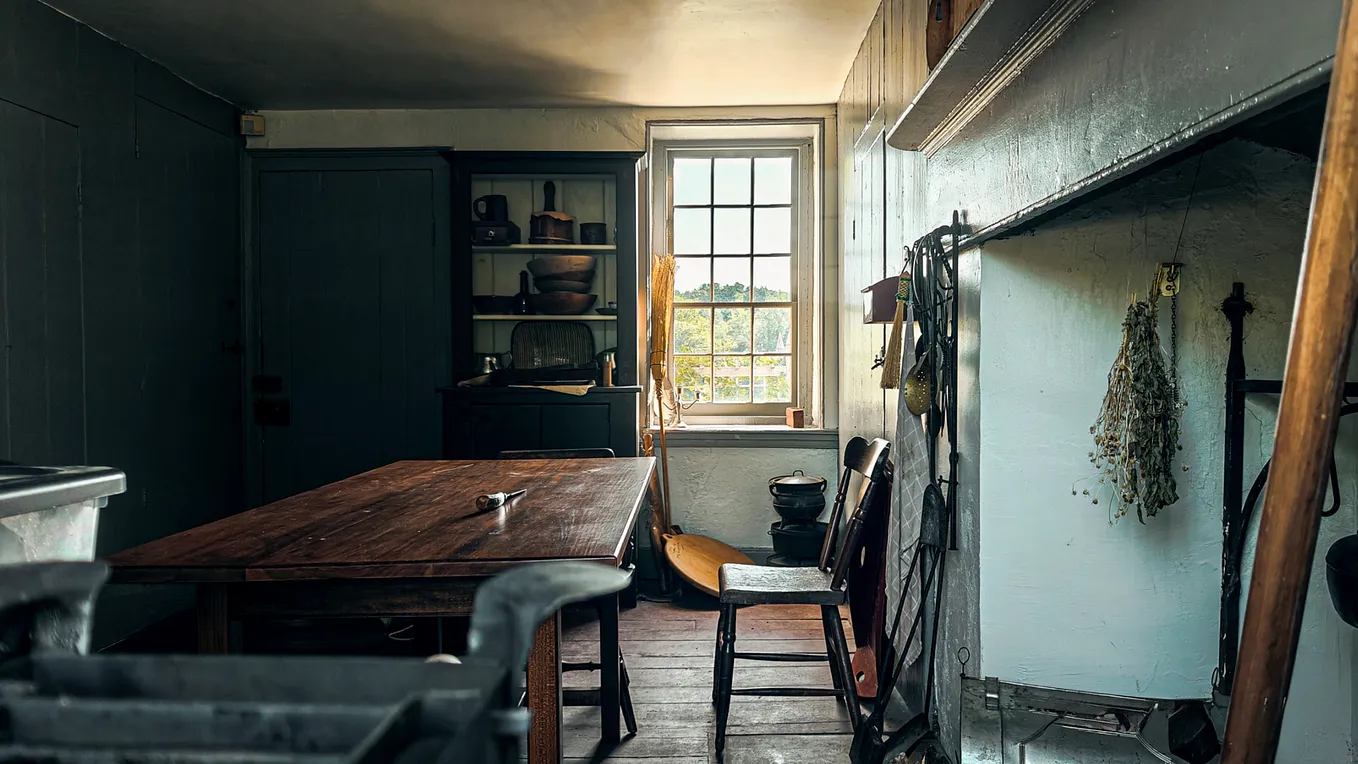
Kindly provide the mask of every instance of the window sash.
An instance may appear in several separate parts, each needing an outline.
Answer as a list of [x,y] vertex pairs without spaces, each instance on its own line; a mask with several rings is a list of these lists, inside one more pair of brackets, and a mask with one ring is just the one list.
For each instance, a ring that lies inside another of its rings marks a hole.
[[[781,416],[787,407],[800,405],[803,357],[810,349],[802,335],[799,312],[802,297],[798,288],[802,263],[815,261],[803,253],[802,228],[807,214],[802,197],[806,158],[803,147],[783,146],[775,148],[726,148],[669,146],[665,149],[666,193],[664,204],[666,251],[673,253],[675,209],[751,209],[750,252],[745,254],[716,254],[715,249],[716,225],[710,224],[707,254],[675,254],[675,260],[709,258],[713,263],[722,258],[751,258],[752,265],[761,257],[789,257],[789,301],[763,302],[754,300],[753,272],[750,287],[750,300],[735,302],[674,302],[675,309],[708,309],[709,353],[679,353],[671,346],[671,358],[708,358],[715,389],[716,359],[722,357],[743,357],[751,359],[751,399],[754,388],[753,359],[760,357],[788,357],[790,400],[772,403],[741,402],[735,403],[717,403],[707,398],[686,408],[686,415],[701,417]],[[790,308],[790,353],[754,353],[752,314],[750,353],[717,353],[715,346],[716,309],[761,308]],[[709,167],[709,204],[676,204],[672,202],[675,159],[751,158],[750,203],[715,203],[715,164]],[[790,199],[788,203],[755,203],[755,158],[791,158]],[[791,221],[789,253],[755,253],[754,211],[758,209],[789,209]],[[709,296],[715,296],[715,274],[709,274]],[[671,361],[670,378],[677,382],[676,364]]]

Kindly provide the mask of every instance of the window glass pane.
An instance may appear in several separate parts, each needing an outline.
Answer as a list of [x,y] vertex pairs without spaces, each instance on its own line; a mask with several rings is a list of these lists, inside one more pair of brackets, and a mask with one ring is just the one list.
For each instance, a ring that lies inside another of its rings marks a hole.
[[720,257],[714,258],[713,275],[713,302],[746,302],[750,301],[751,257]]
[[710,353],[710,327],[711,309],[676,308],[674,322],[674,352],[679,354],[688,353]]
[[718,353],[750,353],[751,313],[750,308],[715,308],[713,332],[714,351]]
[[759,257],[754,259],[754,275],[753,280],[754,292],[753,301],[786,302],[791,300],[791,257]]
[[713,244],[715,254],[747,254],[751,253],[750,226],[750,209],[717,209],[713,211],[715,232]]
[[714,161],[713,173],[714,177],[714,204],[751,204],[751,167],[749,158],[719,158]]
[[674,254],[709,254],[711,250],[711,212],[708,208],[689,209],[679,208],[673,210]]
[[711,160],[706,158],[676,158],[674,162],[673,183],[674,204],[680,205],[697,204],[709,204],[711,196]]
[[754,353],[791,353],[791,326],[792,312],[790,308],[761,308],[754,311]]
[[751,360],[749,356],[724,357],[720,356],[713,358],[713,401],[719,403],[745,403],[751,401]]
[[755,204],[790,204],[792,189],[792,157],[772,157],[770,158],[755,158],[754,163],[754,173],[755,177],[754,200]]
[[711,266],[712,259],[707,257],[677,257],[674,289],[676,302],[710,302]]
[[785,207],[755,209],[754,215],[755,225],[754,253],[771,253],[776,254],[791,253],[791,208]]
[[700,397],[703,401],[712,401],[712,385],[711,360],[709,356],[677,356],[675,359],[676,371],[675,388],[682,388],[681,399],[687,401],[694,400]]
[[756,356],[754,360],[753,375],[753,400],[757,403],[791,402],[790,356]]

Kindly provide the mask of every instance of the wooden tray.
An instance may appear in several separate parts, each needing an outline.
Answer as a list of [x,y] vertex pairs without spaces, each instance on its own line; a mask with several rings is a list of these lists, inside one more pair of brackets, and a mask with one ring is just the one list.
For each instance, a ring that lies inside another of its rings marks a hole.
[[706,536],[685,534],[663,534],[666,555],[675,572],[691,585],[712,596],[719,596],[720,582],[719,572],[721,565],[727,563],[754,564],[750,558],[738,550],[724,543]]

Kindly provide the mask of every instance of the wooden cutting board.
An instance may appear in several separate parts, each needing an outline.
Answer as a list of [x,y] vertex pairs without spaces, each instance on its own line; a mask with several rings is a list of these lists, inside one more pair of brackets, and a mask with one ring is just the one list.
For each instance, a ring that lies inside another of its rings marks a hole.
[[753,560],[738,550],[720,541],[700,535],[680,534],[664,534],[666,555],[675,572],[691,585],[712,596],[719,596],[720,583],[719,572],[721,565],[727,563],[753,564]]

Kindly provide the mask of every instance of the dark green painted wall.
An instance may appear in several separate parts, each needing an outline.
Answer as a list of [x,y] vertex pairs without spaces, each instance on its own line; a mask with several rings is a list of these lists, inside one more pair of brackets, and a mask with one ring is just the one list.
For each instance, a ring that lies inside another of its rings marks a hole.
[[[105,555],[242,509],[241,355],[223,346],[241,340],[240,170],[243,145],[235,133],[236,108],[183,82],[158,65],[34,0],[0,0],[0,373],[0,458],[32,464],[90,463],[117,467],[128,473],[128,493],[113,499],[102,515],[98,551]],[[136,627],[171,600],[112,590],[99,615],[104,635]]]

